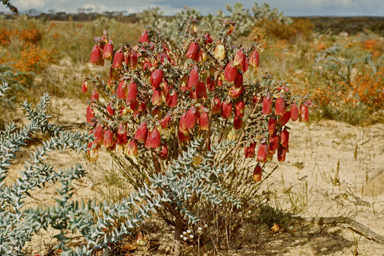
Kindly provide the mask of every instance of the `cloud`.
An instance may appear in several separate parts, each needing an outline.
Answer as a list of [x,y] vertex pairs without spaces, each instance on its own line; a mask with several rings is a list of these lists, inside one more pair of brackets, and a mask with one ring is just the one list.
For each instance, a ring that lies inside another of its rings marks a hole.
[[17,8],[21,10],[24,9],[39,9],[44,7],[45,5],[46,0],[27,0],[29,1],[21,0],[16,0],[13,5],[17,7]]

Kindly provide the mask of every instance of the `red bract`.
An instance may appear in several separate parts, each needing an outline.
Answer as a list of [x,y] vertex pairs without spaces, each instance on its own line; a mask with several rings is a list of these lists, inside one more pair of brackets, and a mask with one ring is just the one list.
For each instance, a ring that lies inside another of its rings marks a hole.
[[160,122],[163,129],[166,129],[168,126],[170,122],[171,118],[171,117],[170,115],[166,115]]
[[195,107],[193,105],[190,110],[188,110],[184,116],[184,120],[183,118],[184,123],[185,124],[183,124],[185,128],[190,129],[194,128],[194,127],[196,124],[196,112],[197,112]]
[[148,129],[147,128],[147,123],[145,122],[141,124],[137,130],[135,134],[135,140],[142,142],[146,139]]
[[103,53],[103,58],[107,60],[111,60],[112,59],[113,49],[113,45],[111,40],[110,39],[109,43],[108,43],[104,46]]
[[152,68],[152,64],[149,62],[145,62],[143,65],[143,70],[145,71],[151,68]]
[[208,130],[209,124],[209,116],[207,112],[203,111],[199,116],[199,126],[201,130]]
[[245,57],[244,53],[242,49],[239,49],[234,59],[233,64],[234,67],[237,67],[241,69],[244,67],[245,63]]
[[150,148],[156,148],[160,146],[161,144],[161,136],[159,132],[155,126],[154,129],[150,132],[149,132],[145,142],[145,147]]
[[100,125],[99,125],[93,130],[93,134],[95,138],[93,142],[94,143],[98,145],[101,145],[103,143],[104,135],[103,127]]
[[86,110],[86,115],[87,123],[92,123],[92,118],[96,117],[95,116],[95,114],[93,108],[90,106],[88,106]]
[[268,128],[269,134],[273,134],[275,132],[277,121],[275,118],[271,117],[268,122]]
[[138,57],[136,52],[132,50],[129,55],[128,57],[129,59],[129,63],[127,65],[132,69],[134,69],[136,66],[138,62]]
[[204,82],[198,82],[198,84],[196,86],[196,91],[197,97],[198,99],[203,98],[207,99],[207,93],[206,86]]
[[287,149],[280,145],[277,152],[277,157],[279,162],[283,162],[285,161]]
[[103,59],[100,46],[97,43],[93,48],[91,53],[90,62],[96,64],[94,65],[99,65],[103,66],[104,64],[104,59]]
[[292,120],[292,121],[296,121],[297,120],[299,115],[299,111],[297,106],[295,102],[293,103],[292,103],[290,112],[290,116]]
[[237,102],[235,106],[235,116],[239,117],[243,117],[244,116],[245,108],[245,102],[242,100],[241,100]]
[[108,148],[111,149],[114,145],[114,141],[113,132],[109,129],[104,132],[104,145],[108,150]]
[[241,129],[242,125],[242,121],[241,117],[235,116],[234,121],[234,128],[237,130]]
[[246,158],[253,158],[255,155],[255,151],[256,143],[251,143],[249,147],[245,147],[244,150],[245,159]]
[[[123,131],[121,131],[120,127],[119,130],[116,135],[116,143],[119,145],[125,145],[127,142],[127,133],[124,127],[123,126]],[[121,124],[120,126],[122,126]]]
[[199,50],[199,46],[194,42],[192,42],[189,46],[189,48],[187,52],[186,57],[191,59],[195,59],[195,57]]
[[91,101],[94,102],[99,100],[99,95],[96,89],[94,89],[91,96]]
[[123,68],[122,67],[122,65],[124,58],[124,54],[123,56],[122,48],[120,48],[115,54],[113,59],[112,68],[119,69]]
[[170,107],[176,107],[177,105],[178,100],[177,93],[175,90],[171,89],[170,92],[168,92],[166,100],[166,104]]
[[260,144],[259,146],[257,158],[257,161],[264,163],[267,161],[268,153],[268,148],[266,144],[264,143]]
[[209,78],[211,77],[208,77],[207,80],[207,86],[208,90],[213,91],[211,90],[215,90],[215,85],[214,81]]
[[259,65],[259,52],[258,54],[257,50],[254,50],[251,54],[249,60],[249,65],[252,67],[258,67]]
[[164,75],[164,71],[159,69],[156,69],[151,75],[150,81],[153,87],[157,89],[160,85]]
[[279,145],[279,136],[274,133],[274,134],[271,135],[269,139],[269,150],[275,152]]
[[82,84],[82,92],[85,93],[87,92],[88,86],[87,80],[84,79],[83,83]]
[[238,73],[234,82],[234,86],[237,88],[242,87],[243,85],[243,74],[239,73]]
[[241,87],[237,88],[234,86],[232,86],[229,91],[229,94],[233,100],[234,99],[240,97],[241,95],[244,91],[245,90],[244,87]]
[[126,80],[121,80],[118,86],[116,93],[116,97],[119,99],[126,99],[127,84]]
[[285,103],[283,98],[278,98],[275,103],[275,114],[280,116],[284,114]]
[[272,100],[269,94],[266,98],[264,98],[263,102],[262,111],[264,115],[271,114],[272,108]]
[[304,105],[301,105],[300,108],[301,119],[306,122],[310,121],[309,120],[309,113],[308,106]]
[[280,142],[282,146],[286,148],[288,147],[289,137],[289,132],[286,130],[285,130],[281,132],[280,138]]
[[247,57],[245,57],[245,59],[244,66],[240,69],[244,72],[242,73],[246,73],[248,69],[249,63],[249,61]]
[[128,91],[126,100],[127,104],[128,104],[136,100],[137,96],[137,87],[136,83],[132,82],[128,85]]
[[168,156],[168,150],[167,145],[163,144],[162,147],[162,148],[159,154],[161,160],[166,160]]
[[253,181],[257,182],[261,181],[262,177],[262,169],[260,165],[258,163],[257,165],[254,169],[253,174]]
[[219,97],[215,97],[212,101],[212,110],[213,114],[220,114],[221,112],[221,101]]
[[187,90],[191,90],[194,87],[196,87],[199,81],[199,76],[198,67],[196,66],[191,70],[190,74],[187,87],[189,89]]
[[160,90],[156,90],[153,92],[152,99],[152,104],[156,106],[156,105],[159,106],[162,104],[162,99],[161,92]]
[[143,43],[146,42],[148,43],[149,42],[148,37],[148,35],[147,30],[144,30],[140,37],[139,42]]
[[233,66],[233,60],[226,65],[224,72],[225,79],[230,82],[236,81],[235,80],[238,74],[237,68]]
[[137,155],[138,151],[138,148],[136,142],[133,140],[131,140],[127,145],[124,151],[124,152],[128,157],[132,157]]
[[283,116],[281,117],[279,121],[280,125],[284,126],[289,120],[291,115],[290,111],[286,111],[288,112],[285,112]]
[[232,104],[231,102],[227,100],[228,101],[223,102],[221,105],[221,117],[225,119],[226,119],[230,118],[232,111]]
[[115,114],[115,111],[112,107],[112,103],[111,103],[108,105],[106,110],[109,115],[112,116]]

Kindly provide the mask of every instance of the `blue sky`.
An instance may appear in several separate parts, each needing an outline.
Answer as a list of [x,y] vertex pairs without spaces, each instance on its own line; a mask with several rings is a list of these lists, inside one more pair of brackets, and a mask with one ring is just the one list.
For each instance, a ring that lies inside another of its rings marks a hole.
[[[183,8],[184,5],[197,8],[204,15],[215,12],[220,9],[224,11],[226,3],[232,5],[236,2],[241,2],[245,7],[249,9],[253,6],[256,1],[259,4],[268,3],[273,8],[277,8],[288,16],[384,16],[384,0],[268,0],[263,1],[247,0],[167,0],[76,0],[10,0],[21,11],[32,9],[45,12],[51,10],[69,12],[76,12],[78,8],[92,8],[98,12],[109,11],[126,11],[129,13],[136,13],[148,8],[158,6],[165,12],[165,15],[172,15]],[[0,12],[9,12],[4,6],[0,4]]]

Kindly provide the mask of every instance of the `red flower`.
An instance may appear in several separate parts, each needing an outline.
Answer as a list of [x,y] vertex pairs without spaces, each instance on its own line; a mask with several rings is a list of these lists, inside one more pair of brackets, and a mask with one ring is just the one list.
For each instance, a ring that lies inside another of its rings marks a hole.
[[209,116],[207,112],[203,111],[202,112],[199,116],[199,126],[201,130],[208,130],[209,124]]
[[234,82],[234,86],[237,88],[242,87],[243,85],[243,75],[242,73],[238,73]]
[[121,69],[122,68],[122,64],[124,59],[124,54],[123,56],[122,48],[120,48],[115,54],[113,60],[112,66],[111,68]]
[[196,91],[197,97],[198,99],[203,98],[207,99],[207,93],[206,86],[204,82],[198,82],[198,84],[196,86]]
[[253,181],[257,182],[261,181],[262,177],[262,169],[260,165],[259,166],[259,162],[255,168],[254,167],[253,176]]
[[104,144],[107,149],[109,149],[113,148],[114,144],[113,132],[109,129],[104,132]]
[[225,79],[230,82],[235,81],[236,78],[238,74],[237,68],[233,66],[233,60],[226,65],[226,67],[224,73]]
[[167,128],[169,124],[171,119],[171,115],[166,115],[160,122],[163,129],[166,129]]
[[168,156],[168,149],[166,144],[164,144],[163,143],[162,148],[159,155],[161,160],[166,160]]
[[304,105],[301,105],[300,108],[301,119],[306,122],[310,121],[309,120],[309,113],[308,106]]
[[269,150],[273,152],[275,152],[279,145],[279,135],[278,137],[275,133],[271,135],[269,139]]
[[191,59],[195,59],[195,57],[199,50],[199,46],[194,42],[192,42],[189,46],[189,48],[187,52],[186,57]]
[[136,100],[137,96],[137,85],[132,81],[128,86],[128,91],[126,100],[127,104],[132,102]]
[[180,130],[178,136],[179,134],[179,141],[182,142],[186,141],[190,139],[190,135],[188,131],[184,131],[184,132]]
[[126,80],[121,80],[118,86],[116,93],[116,97],[119,99],[126,99],[127,84]]
[[229,91],[229,95],[234,99],[239,97],[244,91],[244,87],[240,86],[242,87],[237,88],[234,86],[232,86]]
[[178,100],[177,93],[174,89],[172,89],[168,92],[166,100],[166,104],[170,107],[176,107],[177,105]]
[[249,59],[249,65],[253,67],[258,67],[259,65],[259,52],[258,54],[257,50],[254,50],[251,54],[250,58]]
[[264,143],[260,144],[259,146],[257,158],[257,161],[264,163],[267,161],[268,153],[268,148],[266,144]]
[[289,137],[289,132],[286,130],[285,130],[281,132],[280,138],[280,142],[282,146],[286,148],[288,147]]
[[[107,107],[106,112],[111,116],[113,116],[115,113],[115,111],[112,107],[112,101]],[[109,119],[108,116],[107,118]]]
[[119,79],[120,77],[119,78],[119,73],[116,69],[112,68],[112,67],[111,65],[110,72],[110,81],[115,81]]
[[84,79],[82,85],[82,92],[85,93],[87,92],[88,84],[86,79]]
[[209,78],[211,77],[208,77],[207,80],[207,86],[208,90],[212,91],[213,90],[215,89],[215,85],[214,81]]
[[196,66],[191,70],[190,74],[187,87],[188,87],[188,90],[190,90],[194,87],[196,87],[198,83],[199,77],[198,67]]
[[275,118],[271,117],[268,122],[268,126],[269,134],[273,134],[275,132],[277,121]]
[[160,106],[162,103],[161,91],[159,90],[154,90],[152,97],[152,104],[155,105]]
[[104,135],[103,127],[100,125],[98,125],[93,131],[95,139],[94,139],[93,143],[98,144],[96,145],[101,145],[103,143]]
[[159,69],[157,69],[151,74],[150,81],[153,87],[157,89],[160,85],[164,75],[164,71]]
[[263,102],[262,111],[264,115],[271,114],[272,108],[272,100],[269,94],[266,98],[264,98]]
[[244,150],[244,154],[246,158],[253,158],[255,155],[255,151],[256,143],[251,143],[249,147],[245,147]]
[[143,43],[146,42],[148,43],[149,42],[148,37],[148,35],[147,30],[144,30],[140,37],[139,42]]
[[134,69],[136,66],[138,62],[138,57],[136,52],[132,50],[129,55],[130,56],[127,56],[129,59],[128,63],[125,63],[130,66],[131,69]]
[[152,64],[150,62],[146,61],[143,65],[143,70],[145,71],[151,68],[152,68]]
[[91,101],[94,102],[99,100],[99,95],[96,89],[94,89],[91,95]]
[[214,99],[212,101],[212,112],[215,114],[221,114],[221,101],[219,97],[214,97]]
[[195,107],[193,105],[190,110],[187,111],[185,115],[183,115],[184,117],[183,122],[184,120],[184,127],[188,129],[193,129],[196,124],[196,114],[197,112]]
[[245,57],[245,60],[244,65],[241,70],[244,72],[242,73],[246,73],[248,69],[249,63],[249,61],[247,57]]
[[95,114],[93,108],[90,106],[88,106],[86,110],[86,115],[87,123],[92,123],[92,118],[96,117],[95,116]]
[[97,43],[93,48],[91,53],[90,62],[96,64],[94,65],[99,65],[103,66],[104,64],[104,59],[103,59],[100,46]]
[[275,103],[275,114],[278,115],[282,116],[284,113],[285,103],[283,98],[278,98]]
[[103,52],[103,58],[107,60],[111,60],[112,59],[113,49],[113,45],[111,40],[109,40],[109,44],[108,42],[104,47]]
[[221,117],[225,119],[226,119],[230,118],[232,111],[232,104],[228,99],[227,97],[227,100],[222,103],[221,108]]
[[284,126],[289,120],[291,116],[291,115],[290,111],[286,111],[288,112],[285,112],[283,116],[281,117],[279,121],[280,125]]
[[127,142],[127,131],[126,131],[124,126],[121,124],[120,123],[119,129],[116,135],[116,143],[119,145],[125,145]]
[[137,155],[138,151],[138,148],[136,142],[133,140],[131,140],[127,145],[124,151],[124,152],[128,157],[132,157]]
[[235,116],[239,117],[243,117],[244,116],[245,108],[245,104],[243,100],[241,100],[237,102],[235,106]]
[[135,140],[143,142],[146,138],[148,129],[147,128],[147,123],[145,122],[141,124],[137,130],[135,136]]
[[277,153],[277,157],[279,162],[284,162],[285,160],[287,149],[282,146],[279,146]]
[[239,49],[234,59],[233,64],[234,67],[237,67],[241,69],[244,67],[245,63],[245,57],[244,53],[242,49]]
[[242,125],[242,121],[241,117],[235,116],[234,121],[234,128],[237,130],[241,129]]
[[291,107],[290,116],[292,120],[292,121],[296,121],[297,120],[299,115],[299,111],[297,106],[295,102],[293,103],[292,103]]
[[160,146],[161,144],[161,136],[159,132],[155,126],[154,129],[150,132],[149,132],[145,142],[145,147],[150,148],[156,148]]

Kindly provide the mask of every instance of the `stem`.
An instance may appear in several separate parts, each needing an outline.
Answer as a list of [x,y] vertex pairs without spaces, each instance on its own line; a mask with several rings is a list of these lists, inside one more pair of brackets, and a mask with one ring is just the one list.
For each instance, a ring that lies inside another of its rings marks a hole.
[[181,243],[181,239],[180,235],[181,235],[185,226],[185,225],[182,219],[177,217],[176,216],[175,226],[174,243],[174,256],[176,256],[180,255]]

